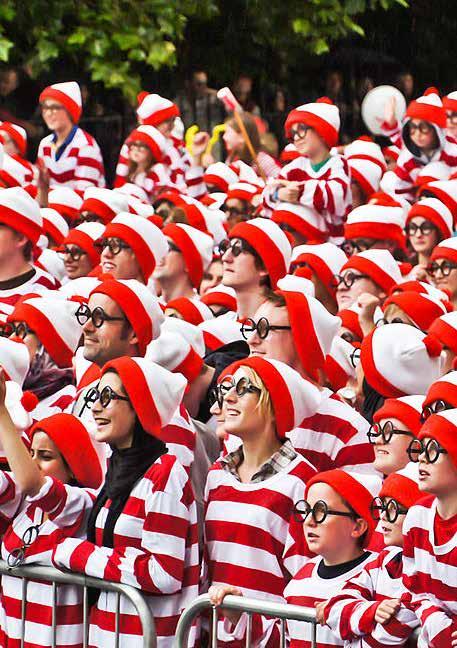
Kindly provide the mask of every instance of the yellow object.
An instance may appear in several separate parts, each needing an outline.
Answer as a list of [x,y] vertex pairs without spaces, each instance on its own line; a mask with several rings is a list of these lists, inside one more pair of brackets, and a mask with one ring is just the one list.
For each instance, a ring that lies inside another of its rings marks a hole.
[[210,155],[214,146],[219,140],[222,134],[226,129],[226,123],[216,125],[213,129],[212,135],[208,143],[205,153]]
[[185,134],[185,144],[187,149],[192,156],[193,150],[193,141],[196,135],[199,131],[199,126],[195,124],[190,127],[187,130]]

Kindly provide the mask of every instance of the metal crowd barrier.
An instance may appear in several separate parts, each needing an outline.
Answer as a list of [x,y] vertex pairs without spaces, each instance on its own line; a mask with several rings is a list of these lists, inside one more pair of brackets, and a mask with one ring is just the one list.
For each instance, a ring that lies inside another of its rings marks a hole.
[[90,608],[88,598],[88,589],[93,588],[103,591],[117,592],[114,648],[119,648],[119,635],[120,605],[121,595],[126,597],[136,609],[142,625],[143,637],[143,648],[156,648],[157,642],[154,621],[151,611],[141,591],[131,586],[73,573],[65,573],[51,567],[39,566],[23,566],[10,568],[5,561],[0,560],[0,574],[5,574],[17,577],[22,579],[21,632],[21,638],[20,647],[24,648],[25,623],[27,602],[27,585],[29,580],[39,580],[52,583],[52,595],[53,599],[52,612],[52,648],[56,648],[56,610],[58,586],[62,584],[81,586],[83,590],[83,648],[88,648],[89,620]]
[[[280,619],[280,641],[279,648],[286,648],[286,619],[307,622],[312,624],[312,631],[311,648],[317,648],[317,626],[315,609],[296,605],[284,604],[269,601],[231,595],[227,595],[224,599],[222,608],[248,613],[248,617],[245,644],[245,648],[251,648],[252,620],[252,615],[257,613],[266,616]],[[218,608],[212,605],[208,595],[204,594],[200,596],[182,612],[177,627],[175,638],[175,648],[187,648],[188,636],[192,625],[197,616],[209,609],[211,610],[210,629],[210,639],[209,648],[217,648],[217,634]],[[418,629],[411,636],[407,646],[415,647],[418,637]]]

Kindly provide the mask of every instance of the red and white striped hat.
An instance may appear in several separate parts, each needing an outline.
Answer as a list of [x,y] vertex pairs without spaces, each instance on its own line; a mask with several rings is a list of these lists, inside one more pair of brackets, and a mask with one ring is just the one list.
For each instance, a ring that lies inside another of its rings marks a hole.
[[[293,292],[301,292],[308,296],[315,297],[315,288],[314,284],[309,277],[297,274],[287,274],[278,281],[277,288],[283,291],[285,290]],[[309,275],[312,276],[308,268]]]
[[256,372],[264,384],[269,394],[273,407],[277,436],[284,439],[286,434],[299,425],[304,419],[314,415],[321,401],[321,391],[309,381],[301,377],[299,373],[286,364],[280,361],[253,356],[236,361],[227,367],[220,375],[219,382],[227,376],[233,376],[239,367],[249,367]]
[[203,334],[205,345],[208,351],[214,351],[224,345],[237,341],[241,341],[244,339],[241,333],[240,323],[235,320],[222,317],[219,317],[207,320],[198,325],[203,332]]
[[61,104],[62,104],[69,114],[72,120],[75,125],[79,121],[82,111],[82,99],[79,85],[75,81],[66,82],[53,84],[45,88],[41,93],[39,97],[39,102],[42,103],[47,99],[52,99]]
[[377,423],[384,419],[389,419],[393,418],[397,419],[405,425],[413,434],[417,436],[422,425],[421,416],[423,407],[424,395],[409,395],[404,397],[386,399],[380,409],[376,411],[373,417],[373,421]]
[[179,207],[185,212],[188,224],[193,227],[213,237],[214,243],[219,244],[226,236],[226,232],[223,224],[226,219],[225,213],[215,208],[210,209],[201,202],[189,196],[181,195]]
[[453,307],[449,302],[445,303],[441,300],[424,293],[419,293],[416,291],[402,291],[394,293],[386,299],[382,307],[383,312],[387,309],[389,305],[395,304],[410,318],[415,325],[423,331],[428,332],[431,326],[436,319],[449,311]]
[[342,321],[342,327],[347,329],[356,337],[361,341],[364,337],[364,334],[360,325],[359,319],[360,307],[356,304],[354,304],[349,307],[339,311],[338,314]]
[[436,246],[434,248],[431,255],[431,260],[440,259],[446,259],[455,263],[457,263],[457,237],[452,237],[446,239],[442,241]]
[[103,224],[96,222],[84,222],[70,230],[64,241],[64,245],[72,244],[77,246],[86,252],[93,267],[97,266],[100,260],[100,250],[95,246],[95,242],[103,235],[105,229]]
[[119,213],[129,211],[128,199],[123,194],[109,189],[96,187],[89,187],[84,193],[84,199],[80,209],[81,213],[86,212],[90,212],[97,215],[105,225],[109,222]]
[[121,212],[107,225],[103,233],[103,238],[117,237],[129,245],[132,249],[136,257],[145,281],[147,281],[152,274],[157,264],[165,257],[168,252],[168,245],[165,237],[160,229],[147,219],[127,212]]
[[61,245],[69,232],[69,227],[66,221],[61,214],[54,209],[50,208],[41,208],[40,211],[43,223],[43,231],[46,236],[53,239],[57,245]]
[[56,187],[58,188],[51,189],[48,195],[48,207],[55,209],[71,223],[73,221],[79,219],[81,206],[83,202],[82,196],[79,193],[72,189],[67,187]]
[[196,326],[205,320],[212,319],[214,316],[209,307],[197,298],[180,297],[171,300],[166,304],[166,309],[173,309],[180,313],[184,320]]
[[230,165],[230,168],[238,175],[239,183],[245,183],[253,185],[261,190],[264,188],[265,184],[264,180],[259,176],[253,168],[242,160],[237,160]]
[[453,408],[457,408],[457,371],[450,371],[431,384],[426,393],[422,406],[424,408],[439,400],[441,400],[452,406]]
[[79,344],[82,333],[82,328],[79,324],[75,315],[79,306],[78,302],[66,300],[60,297],[34,297],[18,302],[13,311],[8,317],[9,322],[23,321],[33,330],[57,366],[63,368],[72,366],[72,358]]
[[424,294],[426,294],[447,304],[449,300],[449,295],[445,292],[425,282],[414,280],[407,281],[403,281],[400,283],[395,285],[391,290],[391,294],[398,292],[413,291]]
[[63,295],[67,299],[77,298],[78,301],[87,303],[91,292],[96,288],[100,282],[97,277],[88,276],[86,277],[79,277],[66,282],[59,289],[59,293]]
[[420,499],[425,495],[418,489],[419,475],[419,465],[416,463],[409,462],[404,468],[388,475],[384,481],[381,489],[379,493],[379,497],[384,498],[393,498],[408,509]]
[[291,266],[295,263],[306,263],[322,282],[325,286],[331,295],[335,295],[336,289],[332,286],[332,282],[334,275],[340,274],[342,268],[347,261],[347,257],[343,251],[337,246],[328,242],[316,245],[304,245],[296,246],[292,251]]
[[423,95],[417,99],[412,101],[407,107],[406,116],[407,119],[420,119],[435,125],[440,128],[446,128],[446,112],[445,110],[437,89],[433,87],[430,87],[425,90]]
[[314,380],[319,380],[319,371],[324,369],[326,358],[330,351],[334,337],[336,336],[341,325],[341,319],[331,314],[318,300],[302,291],[282,287],[280,291],[285,300],[292,334],[298,355],[305,371]]
[[418,173],[415,180],[415,185],[420,187],[421,186],[428,183],[440,180],[448,180],[451,174],[452,170],[447,164],[441,161],[433,161],[421,168]]
[[406,220],[406,225],[414,216],[419,216],[431,222],[437,227],[443,238],[447,238],[452,235],[453,225],[453,218],[452,214],[446,205],[436,198],[431,197],[429,198],[423,198],[414,204],[409,211]]
[[0,222],[10,228],[22,234],[29,239],[32,243],[36,245],[42,233],[43,222],[38,203],[21,187],[14,187],[12,188],[4,189],[0,191]]
[[32,182],[33,178],[33,169],[30,163],[26,160],[16,155],[9,155],[4,152],[3,157],[2,166],[0,170],[0,182],[3,186],[8,188],[13,187],[24,187]]
[[366,379],[370,386],[383,396],[393,398],[410,394],[425,394],[430,385],[439,378],[441,371],[441,353],[442,347],[436,337],[426,334],[413,326],[398,323],[376,328],[363,340],[361,348],[361,361]]
[[125,314],[137,337],[139,352],[144,355],[148,344],[159,336],[161,327],[165,319],[161,308],[157,299],[145,285],[135,279],[119,280],[108,277],[100,282],[91,292],[90,296],[98,293],[103,294],[111,298]]
[[351,178],[357,182],[367,197],[368,198],[379,189],[379,183],[382,176],[386,169],[386,163],[381,148],[374,141],[361,137],[345,147],[344,155],[347,160],[349,165]]
[[168,120],[181,115],[178,106],[169,100],[157,94],[153,94],[141,93],[139,96],[140,101],[136,112],[139,119],[144,125],[156,126]]
[[204,174],[203,180],[207,185],[215,187],[220,191],[226,193],[230,185],[236,183],[238,180],[238,176],[236,172],[223,162],[217,162],[208,166]]
[[179,373],[173,373],[145,358],[124,356],[107,362],[102,369],[102,375],[113,369],[119,376],[133,408],[144,430],[149,434],[160,437],[162,428],[169,424],[178,407],[181,403],[187,383],[183,375]]
[[349,144],[344,149],[344,157],[348,160],[355,159],[368,160],[377,164],[383,172],[386,170],[386,163],[380,146],[373,141],[369,136],[362,136]]
[[282,164],[288,163],[300,157],[301,156],[294,143],[288,143],[284,148],[280,154],[279,158]]
[[273,221],[279,225],[286,224],[310,241],[321,242],[325,241],[328,236],[328,229],[324,218],[316,211],[304,205],[283,202],[276,205],[271,217]]
[[0,337],[0,364],[5,374],[6,381],[15,381],[21,388],[30,367],[30,357],[28,348],[22,340],[11,339],[4,337]]
[[453,463],[455,468],[457,468],[457,413],[456,409],[442,411],[431,415],[424,423],[417,438],[422,439],[430,437],[436,440],[447,452],[449,457]]
[[429,332],[437,337],[440,342],[446,347],[447,347],[455,354],[457,354],[457,311],[446,313],[435,319],[430,328]]
[[455,220],[457,217],[457,182],[453,179],[448,180],[442,180],[431,182],[421,186],[418,191],[418,195],[420,196],[425,193],[430,194],[443,202],[451,212]]
[[227,309],[236,313],[238,309],[237,305],[236,292],[232,287],[226,286],[224,284],[220,284],[210,289],[199,299],[209,307],[213,305],[222,306]]
[[405,220],[405,214],[402,207],[393,207],[376,204],[366,204],[358,207],[351,211],[344,226],[344,235],[346,239],[368,238],[376,240],[386,240],[393,241],[399,248],[406,249],[406,237],[404,232]]
[[346,262],[341,270],[342,272],[347,269],[354,269],[368,275],[370,279],[387,293],[396,284],[402,282],[402,275],[399,265],[388,250],[380,249],[370,249],[351,256]]
[[191,283],[196,289],[200,285],[204,272],[211,263],[213,254],[213,238],[207,234],[187,224],[175,223],[170,223],[164,227],[162,231],[164,235],[172,240],[179,249],[183,256]]
[[148,360],[159,365],[172,372],[182,374],[190,385],[199,375],[203,365],[203,359],[195,350],[188,341],[178,334],[167,331],[162,331],[159,337],[148,345],[145,357]]
[[161,328],[161,332],[170,332],[174,334],[179,335],[185,339],[194,349],[199,356],[204,357],[205,353],[205,347],[202,329],[184,320],[174,317],[166,317]]
[[128,182],[119,187],[116,187],[112,190],[127,196],[128,198],[132,197],[143,203],[150,203],[146,192],[142,188],[137,185],[133,183]]
[[457,112],[457,91],[453,91],[448,94],[449,95],[444,96],[442,102],[443,102],[443,106],[446,111],[455,112]]
[[397,161],[400,154],[400,148],[394,145],[388,145],[390,146],[383,147],[382,150],[385,160],[392,160],[396,162]]
[[277,224],[268,219],[262,218],[255,218],[249,221],[237,223],[229,233],[229,238],[240,238],[244,240],[254,249],[261,259],[269,275],[272,288],[275,288],[279,279],[287,274],[289,266],[292,251],[290,243],[286,235]]
[[[24,157],[26,156],[27,148],[27,133],[25,129],[18,125],[7,121],[2,121],[4,122],[0,122],[0,133],[2,131],[6,132],[13,141],[18,149],[21,156]],[[1,134],[0,139],[1,141]]]
[[234,183],[229,186],[227,192],[226,201],[230,199],[236,199],[247,202],[247,203],[251,203],[254,197],[260,193],[260,187],[247,182],[243,182],[239,181]]
[[338,107],[331,102],[327,97],[322,97],[315,102],[302,105],[296,108],[289,113],[285,123],[285,128],[286,136],[289,137],[292,125],[299,123],[303,123],[314,129],[327,145],[330,148],[336,145],[338,140],[340,125],[340,116]]
[[336,392],[345,387],[349,379],[356,377],[356,370],[351,359],[354,349],[353,345],[338,335],[333,340],[329,354],[326,357],[325,368],[325,372],[332,389]]
[[153,126],[151,125],[141,125],[130,133],[127,139],[127,143],[140,141],[146,145],[150,150],[154,159],[154,162],[161,162],[166,154],[167,145],[167,141],[164,135]]

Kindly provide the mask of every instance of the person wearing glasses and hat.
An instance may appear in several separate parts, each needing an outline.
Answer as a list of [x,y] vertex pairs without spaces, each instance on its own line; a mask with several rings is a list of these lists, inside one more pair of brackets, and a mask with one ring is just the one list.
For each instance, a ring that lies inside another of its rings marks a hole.
[[449,295],[449,299],[455,308],[457,305],[457,238],[447,238],[436,245],[432,252],[429,263],[427,266],[426,271],[434,285],[441,290],[445,290]]

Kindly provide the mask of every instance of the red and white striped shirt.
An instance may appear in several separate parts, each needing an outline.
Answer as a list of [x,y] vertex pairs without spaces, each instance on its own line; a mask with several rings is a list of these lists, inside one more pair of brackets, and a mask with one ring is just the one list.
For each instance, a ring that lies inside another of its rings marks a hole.
[[373,471],[372,463],[374,459],[373,447],[369,444],[367,433],[369,429],[369,424],[360,414],[327,388],[321,391],[322,400],[317,411],[313,416],[306,419],[296,428],[287,435],[290,439],[295,449],[303,455],[319,472],[335,468],[356,467],[358,471]]
[[[2,520],[11,523],[3,537],[2,557],[5,561],[12,551],[22,547],[24,534],[33,525],[39,525],[39,533],[36,539],[25,551],[24,564],[52,565],[52,552],[62,539],[69,536],[84,538],[88,514],[93,506],[94,494],[88,490],[63,484],[46,476],[46,483],[34,498],[25,498],[19,490],[11,473],[0,472],[0,512]],[[52,584],[33,580],[27,585],[25,635],[25,648],[51,647],[53,640],[52,625]],[[56,614],[57,628],[56,642],[58,647],[76,648],[82,646],[83,636],[82,589],[71,585],[59,585],[57,592]],[[21,641],[21,603],[23,596],[22,579],[5,573],[2,577],[1,608],[1,645],[10,648],[19,648]]]
[[129,179],[128,176],[122,177],[118,176],[116,180],[116,187],[120,187],[126,182],[130,182],[141,188],[147,195],[151,203],[153,203],[159,194],[166,190],[174,189],[175,187],[170,177],[168,167],[161,163],[157,163],[152,166],[148,172],[142,172],[138,173],[133,177]]
[[105,183],[103,159],[100,149],[95,139],[85,131],[78,127],[74,136],[57,159],[58,152],[54,143],[55,134],[50,134],[41,140],[38,151],[37,160],[42,163],[49,173],[50,187],[65,186],[78,190],[84,190],[89,186],[104,187]]
[[[303,499],[306,483],[315,473],[314,468],[298,455],[284,469],[261,482],[242,483],[217,461],[208,474],[205,497],[205,564],[209,584],[227,584],[239,587],[245,596],[282,602],[284,588],[293,571],[286,557],[289,525],[293,506],[296,501]],[[219,622],[218,633],[221,645],[244,646],[243,641],[226,629],[226,624]],[[262,632],[267,638],[274,626],[274,620],[256,616],[256,623],[260,623]]]
[[[457,629],[457,515],[449,521],[442,521],[439,517],[436,498],[428,496],[409,509],[403,525],[404,546],[403,551],[403,583],[409,594],[403,597],[404,604],[413,609],[420,620],[422,626],[418,647],[448,648],[451,644],[451,636]],[[446,538],[436,538],[436,533],[441,531],[444,526]]]
[[399,646],[404,645],[412,631],[419,623],[416,614],[404,607],[387,623],[382,625],[376,622],[374,617],[379,603],[386,599],[400,599],[405,592],[402,580],[402,549],[398,547],[391,547],[384,550],[371,561],[367,563],[359,574],[347,581],[339,593],[330,599],[325,609],[325,621],[337,637],[353,648],[381,648],[392,645]]
[[[54,556],[55,566],[92,576],[126,584],[141,589],[154,616],[159,648],[173,647],[176,626],[180,613],[198,594],[199,564],[196,511],[192,488],[187,473],[174,456],[166,454],[159,458],[135,485],[127,502],[114,527],[113,548],[102,546],[103,530],[111,503],[109,499],[96,518],[96,543],[69,537],[57,547]],[[91,615],[89,645],[94,646],[112,646],[114,640],[116,601],[116,593],[102,591]],[[120,616],[120,648],[141,647],[143,642],[140,621],[129,601],[121,597]]]
[[[308,158],[301,156],[292,161],[282,169],[277,178],[303,183],[298,203],[313,209],[324,217],[328,228],[330,237],[338,237],[343,236],[343,225],[350,210],[352,198],[350,188],[349,167],[345,158],[337,154],[329,157],[328,161],[316,171],[314,171]],[[265,207],[275,210],[275,205],[272,197],[276,190],[276,185],[267,185],[263,193]]]
[[45,293],[49,290],[56,290],[59,286],[55,279],[48,273],[38,267],[33,266],[35,273],[32,277],[21,284],[13,288],[5,289],[0,289],[0,313],[9,315],[13,310],[15,305],[21,296],[31,293]]

